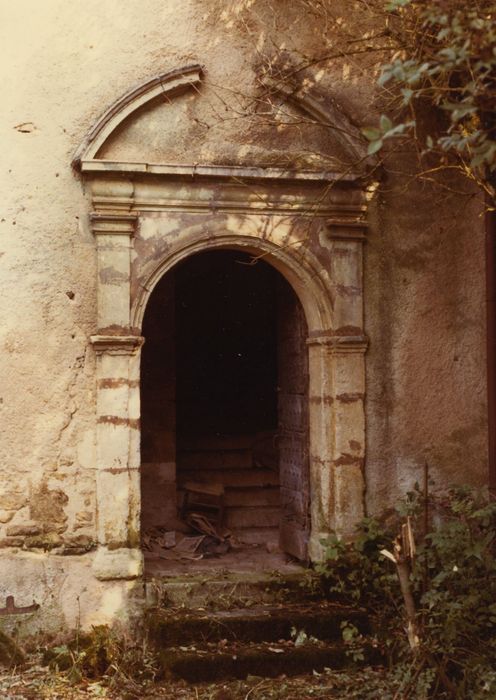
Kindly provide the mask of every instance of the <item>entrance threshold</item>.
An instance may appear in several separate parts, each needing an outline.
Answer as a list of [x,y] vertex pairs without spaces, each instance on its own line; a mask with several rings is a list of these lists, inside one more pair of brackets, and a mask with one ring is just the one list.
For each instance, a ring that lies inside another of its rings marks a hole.
[[204,556],[200,559],[165,559],[145,551],[145,577],[160,578],[186,575],[225,573],[235,574],[272,573],[288,574],[302,572],[304,565],[279,550],[269,552],[265,543],[256,543],[252,544],[240,543],[225,554],[210,556]]

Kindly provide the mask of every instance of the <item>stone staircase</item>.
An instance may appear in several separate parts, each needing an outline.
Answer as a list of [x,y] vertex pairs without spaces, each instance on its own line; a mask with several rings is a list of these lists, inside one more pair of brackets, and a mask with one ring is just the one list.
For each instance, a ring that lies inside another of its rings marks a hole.
[[[350,622],[364,634],[369,633],[369,622],[364,612],[317,599],[302,587],[305,572],[284,577],[275,575],[227,576],[203,580],[197,577],[185,577],[161,582],[160,598],[147,610],[146,621],[149,638],[158,653],[163,678],[177,678],[192,682],[212,682],[225,679],[243,679],[250,675],[263,677],[292,676],[328,668],[340,669],[354,664],[352,657],[342,639],[342,622]],[[366,661],[372,662],[377,653],[372,649]]]
[[277,539],[280,516],[279,497],[279,475],[277,466],[274,468],[258,465],[253,449],[254,437],[249,435],[238,436],[212,436],[190,437],[178,448],[177,463],[177,474],[179,497],[181,497],[181,488],[187,481],[223,484],[225,491],[225,526],[245,542],[265,542]]

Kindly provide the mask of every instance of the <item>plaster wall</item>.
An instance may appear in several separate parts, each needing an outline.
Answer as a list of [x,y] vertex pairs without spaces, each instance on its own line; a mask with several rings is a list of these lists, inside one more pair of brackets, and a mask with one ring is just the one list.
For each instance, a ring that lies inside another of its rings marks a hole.
[[425,464],[434,489],[456,484],[487,485],[487,432],[485,354],[485,282],[482,202],[464,183],[454,180],[444,183],[450,189],[423,187],[405,175],[393,183],[389,180],[377,198],[371,216],[372,224],[365,255],[365,327],[370,339],[367,361],[367,458],[366,463],[367,499],[370,510],[377,512],[391,505],[417,483],[423,485]]
[[[39,596],[58,589],[63,579],[70,588],[87,572],[96,542],[95,357],[88,338],[96,329],[96,245],[88,224],[89,201],[78,176],[69,167],[75,150],[100,113],[131,86],[177,65],[199,62],[208,68],[203,105],[193,97],[183,98],[169,112],[166,105],[142,114],[136,123],[108,146],[106,156],[134,158],[146,144],[162,162],[287,165],[296,142],[296,166],[312,167],[344,161],[337,141],[314,126],[307,137],[303,127],[263,126],[235,113],[240,93],[250,95],[256,88],[257,41],[268,42],[271,26],[279,38],[309,46],[314,32],[289,14],[283,25],[268,24],[262,37],[263,14],[250,19],[251,34],[244,31],[237,12],[231,15],[214,2],[146,0],[142,4],[119,0],[44,0],[27,0],[21,6],[0,0],[0,43],[2,50],[0,265],[2,280],[0,341],[2,349],[0,407],[3,428],[0,449],[0,540],[3,577],[19,605],[32,603],[23,581],[37,579],[40,569],[53,571]],[[392,175],[372,201],[365,265],[365,320],[370,343],[367,360],[367,456],[365,466],[368,506],[372,511],[382,509],[418,479],[426,458],[437,484],[459,481],[483,484],[486,474],[483,240],[479,201],[409,182],[408,176]],[[369,123],[374,114],[373,65],[367,73],[339,60],[334,74],[322,78],[322,88],[330,90],[359,123]],[[61,625],[74,624],[76,603],[62,607]],[[104,600],[107,583],[95,583],[94,595]],[[95,621],[88,606],[82,608],[83,622]],[[131,583],[115,583],[126,592]]]

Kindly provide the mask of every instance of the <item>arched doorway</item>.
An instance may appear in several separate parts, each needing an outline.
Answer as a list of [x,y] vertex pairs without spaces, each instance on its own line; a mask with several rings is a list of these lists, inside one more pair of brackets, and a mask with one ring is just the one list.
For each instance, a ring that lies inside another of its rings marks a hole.
[[161,277],[150,298],[142,327],[146,342],[142,351],[141,376],[142,531],[160,527],[166,532],[184,528],[184,496],[190,485],[204,484],[210,489],[217,486],[223,494],[222,528],[232,533],[237,543],[261,548],[276,551],[277,547],[300,560],[307,559],[307,545],[310,528],[310,487],[308,445],[308,386],[307,327],[303,310],[295,293],[283,276],[264,260],[238,250],[209,250],[189,256]]
[[[97,260],[95,326],[90,341],[95,354],[95,431],[94,450],[97,550],[91,567],[98,580],[132,580],[142,575],[141,526],[141,481],[144,471],[141,450],[141,410],[140,403],[142,334],[144,314],[160,280],[190,256],[210,250],[233,249],[261,255],[292,285],[303,307],[308,328],[308,402],[311,526],[308,549],[311,562],[323,557],[322,541],[332,530],[349,537],[363,512],[365,445],[365,354],[368,342],[363,326],[363,243],[365,239],[368,196],[363,168],[343,171],[284,169],[262,165],[269,161],[222,165],[206,162],[185,164],[174,157],[164,163],[157,163],[152,140],[136,131],[142,155],[136,160],[123,160],[120,151],[105,150],[111,139],[119,139],[145,107],[194,89],[200,99],[201,66],[186,66],[153,78],[130,90],[110,106],[87,134],[72,163],[81,175],[91,199],[90,225],[96,241]],[[343,123],[343,113],[321,94],[313,96],[306,91],[291,94],[305,112],[324,124]],[[348,126],[345,145],[356,163],[365,163],[367,143],[351,143]],[[168,474],[176,470],[175,456],[153,466],[164,483]],[[357,158],[355,144],[362,155]]]

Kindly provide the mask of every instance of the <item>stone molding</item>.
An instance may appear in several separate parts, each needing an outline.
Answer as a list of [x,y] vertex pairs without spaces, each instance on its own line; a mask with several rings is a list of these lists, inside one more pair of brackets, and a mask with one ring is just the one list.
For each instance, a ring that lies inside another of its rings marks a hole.
[[134,335],[93,335],[90,339],[93,347],[97,355],[107,354],[114,355],[134,355],[139,351],[145,340],[142,336]]
[[367,224],[363,216],[358,215],[355,219],[351,218],[330,218],[325,222],[326,226],[326,237],[330,240],[347,240],[363,242],[366,238]]
[[266,215],[286,215],[290,214],[309,219],[322,219],[321,224],[325,232],[329,227],[329,220],[339,222],[338,232],[344,231],[347,238],[362,237],[365,231],[366,198],[360,184],[337,179],[331,188],[324,174],[312,173],[312,178],[300,181],[294,179],[283,170],[277,179],[259,177],[255,182],[241,177],[234,178],[219,167],[216,176],[202,181],[194,178],[185,182],[164,177],[152,177],[146,174],[136,175],[132,180],[124,175],[117,180],[104,173],[97,175],[93,173],[90,178],[94,211],[93,219],[96,232],[103,233],[112,228],[112,221],[134,216],[138,213],[168,212],[235,213],[262,213]]
[[275,79],[268,75],[261,77],[262,84],[272,92],[283,96],[287,102],[293,104],[307,115],[317,124],[323,124],[333,130],[334,134],[353,160],[364,165],[372,165],[377,163],[377,156],[370,156],[367,151],[368,143],[357,126],[352,121],[345,111],[331,96],[323,94],[316,86],[303,76],[298,77],[298,72],[294,73],[293,84],[288,80]]
[[355,183],[363,177],[362,173],[349,169],[345,172],[337,171],[298,170],[259,166],[237,166],[170,164],[104,160],[95,158],[90,160],[82,160],[80,164],[81,173],[122,173],[155,175],[176,180],[181,179],[204,181],[205,180],[215,180],[219,178],[248,181],[261,181],[265,180],[278,181],[284,180],[299,182],[309,182],[332,183],[336,182]]
[[194,64],[175,69],[164,73],[146,81],[131,89],[118,99],[107,109],[90,130],[74,156],[73,167],[79,168],[82,161],[94,159],[98,152],[107,140],[123,121],[138,110],[156,99],[161,98],[165,101],[184,92],[200,83],[202,75],[202,67],[198,64]]
[[369,343],[367,336],[363,335],[324,335],[322,336],[310,337],[306,340],[307,346],[317,345],[327,347],[333,353],[358,353],[363,354],[367,351]]
[[138,214],[124,212],[120,213],[92,212],[90,216],[91,227],[94,235],[126,235],[133,236],[135,231],[138,220]]

